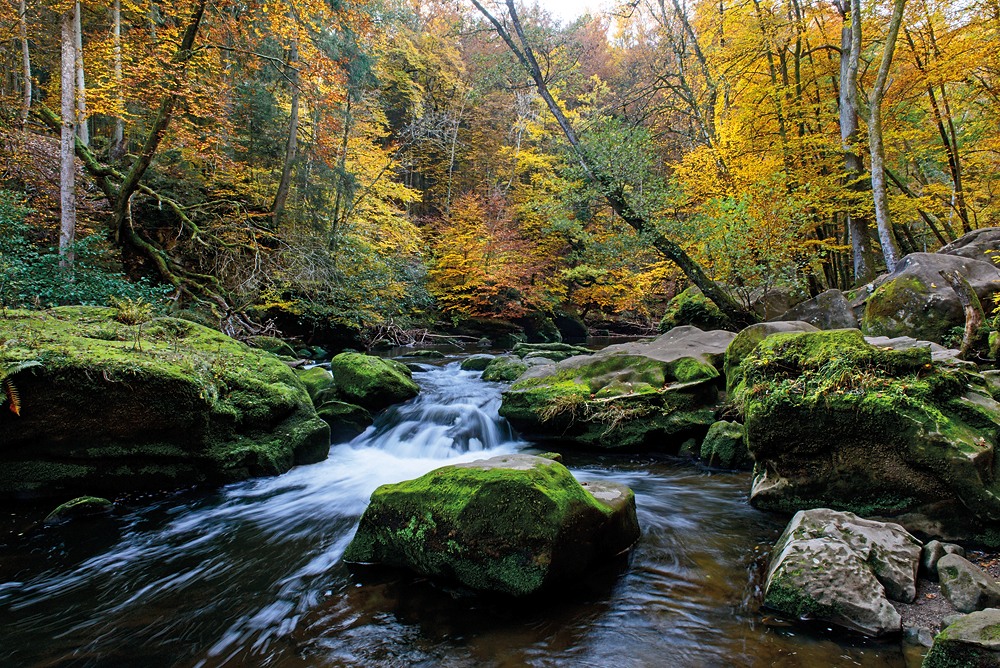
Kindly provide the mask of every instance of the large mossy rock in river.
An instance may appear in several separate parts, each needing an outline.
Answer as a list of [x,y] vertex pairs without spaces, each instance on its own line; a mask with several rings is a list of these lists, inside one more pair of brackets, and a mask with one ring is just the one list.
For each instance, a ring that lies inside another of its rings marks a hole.
[[13,376],[21,398],[20,416],[0,410],[0,497],[57,496],[90,493],[110,496],[128,491],[176,488],[201,483],[231,482],[252,476],[280,474],[295,464],[321,461],[329,450],[329,427],[318,417],[302,383],[285,364],[269,353],[258,351],[213,330],[185,320],[158,317],[143,328],[141,351],[132,349],[131,330],[113,321],[111,308],[65,307],[42,312],[10,311],[0,322],[0,364],[36,359],[42,365]]
[[1000,405],[988,395],[982,376],[955,365],[932,363],[929,348],[885,349],[867,344],[859,330],[837,330],[825,332],[774,334],[761,341],[740,365],[740,382],[733,395],[744,416],[748,447],[757,464],[750,502],[761,509],[790,512],[811,507],[829,507],[865,515],[892,517],[909,529],[946,539],[964,539],[996,544],[1000,536],[1000,483],[994,473],[995,450],[1000,426]]
[[500,414],[527,437],[539,440],[547,439],[575,443],[583,447],[632,450],[653,449],[674,454],[688,438],[701,439],[715,420],[721,378],[717,368],[734,333],[720,331],[705,332],[693,327],[679,327],[651,342],[614,345],[592,355],[574,357],[555,364],[531,368],[503,395]]
[[604,483],[578,483],[562,464],[545,458],[526,455],[507,455],[485,460],[443,467],[411,481],[381,486],[374,493],[343,559],[350,563],[379,564],[405,568],[426,576],[454,580],[475,590],[525,596],[555,584],[572,582],[596,565],[630,549],[640,536],[633,493],[627,487]]
[[875,289],[866,301],[861,329],[869,336],[908,336],[937,343],[943,343],[954,329],[965,327],[965,314],[958,297],[940,272],[957,272],[967,279],[984,306],[991,304],[994,295],[1000,292],[1000,269],[991,262],[954,255],[937,253],[913,253],[902,259],[894,273],[879,278],[873,285]]
[[853,514],[822,509],[797,512],[778,540],[772,553],[765,589],[764,605],[794,618],[822,621],[872,636],[901,631],[901,618],[888,599],[909,603],[914,600],[921,549],[921,543],[898,525],[862,519]]
[[707,331],[731,328],[731,324],[729,320],[713,301],[704,295],[698,287],[692,286],[673,297],[668,304],[664,315],[658,327],[660,332],[667,332],[675,328],[683,326],[692,326]]
[[922,663],[922,668],[1000,668],[1000,609],[992,608],[962,616],[950,624],[935,637],[933,646]]
[[[333,376],[333,389],[338,400],[359,406],[370,411],[381,410],[393,404],[402,402],[417,396],[420,387],[412,380],[412,373],[406,366],[399,362],[363,354],[346,352],[336,356],[331,360],[330,369]],[[335,398],[325,394],[327,400]]]

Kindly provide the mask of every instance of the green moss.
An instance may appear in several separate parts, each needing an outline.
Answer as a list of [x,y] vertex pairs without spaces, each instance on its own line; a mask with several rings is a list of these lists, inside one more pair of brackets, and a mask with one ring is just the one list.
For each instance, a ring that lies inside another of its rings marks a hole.
[[712,424],[700,448],[700,458],[710,466],[733,469],[750,469],[753,465],[753,461],[746,447],[743,426],[738,423],[720,421]]
[[331,373],[322,367],[317,366],[306,369],[297,369],[296,374],[305,387],[311,399],[315,402],[318,395],[323,391],[333,386],[334,379]]
[[954,323],[938,319],[926,307],[931,290],[919,277],[911,275],[903,275],[884,283],[872,293],[866,301],[861,327],[865,334],[873,336],[899,336],[904,334],[919,339],[941,343],[947,338]]
[[371,411],[377,411],[392,405],[415,397],[419,392],[419,387],[413,382],[411,373],[406,366],[394,360],[388,360],[359,353],[342,353],[331,359],[331,371],[337,396],[342,401],[358,405]]
[[676,327],[684,325],[691,325],[704,330],[732,329],[732,325],[719,308],[696,287],[690,287],[677,295],[669,302],[665,313],[659,325],[659,332],[666,332]]
[[493,359],[488,363],[483,372],[482,376],[483,380],[491,382],[513,382],[527,370],[528,366],[519,360],[509,356],[501,356]]
[[820,603],[806,594],[801,588],[791,584],[786,578],[775,577],[768,588],[764,602],[765,606],[797,619],[832,619],[838,614],[836,607]]
[[[303,451],[312,462],[320,458],[315,443],[328,437],[326,425],[317,419],[304,388],[287,366],[270,354],[258,352],[222,334],[187,321],[170,318],[155,318],[145,332],[142,352],[133,350],[130,343],[93,336],[107,329],[113,310],[89,307],[67,307],[41,312],[12,311],[0,324],[0,362],[37,358],[43,366],[18,378],[23,404],[21,417],[0,415],[0,437],[5,442],[0,469],[31,471],[22,481],[6,476],[0,484],[0,495],[45,492],[51,494],[83,488],[109,492],[230,479],[231,461],[245,451],[247,476],[284,471]],[[124,460],[158,473],[133,481],[111,474]],[[248,456],[263,447],[267,452]]]
[[481,354],[479,355],[472,355],[462,360],[460,368],[465,371],[484,371],[490,363],[496,357],[492,355]]
[[582,552],[589,549],[571,534],[588,525],[601,525],[611,517],[611,510],[586,492],[563,465],[548,459],[523,457],[530,465],[519,462],[512,467],[467,465],[444,467],[414,480],[378,487],[344,556],[348,562],[379,563],[410,568],[428,576],[450,576],[475,589],[523,595],[536,591],[549,581],[552,566],[587,557]]

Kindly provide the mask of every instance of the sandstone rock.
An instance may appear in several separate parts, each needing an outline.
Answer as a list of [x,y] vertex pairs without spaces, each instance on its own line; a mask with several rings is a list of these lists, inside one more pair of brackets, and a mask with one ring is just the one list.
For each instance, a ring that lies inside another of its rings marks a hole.
[[943,593],[957,610],[967,613],[989,608],[1000,606],[1000,584],[977,566],[957,554],[946,554],[937,562],[937,571]]

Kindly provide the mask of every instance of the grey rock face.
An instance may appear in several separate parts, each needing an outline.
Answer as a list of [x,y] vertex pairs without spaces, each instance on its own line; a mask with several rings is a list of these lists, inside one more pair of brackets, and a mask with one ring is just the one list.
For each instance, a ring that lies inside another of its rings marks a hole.
[[946,597],[959,611],[969,613],[987,608],[1000,606],[1000,584],[977,566],[957,554],[949,554],[942,557],[937,563],[937,571],[942,591]]

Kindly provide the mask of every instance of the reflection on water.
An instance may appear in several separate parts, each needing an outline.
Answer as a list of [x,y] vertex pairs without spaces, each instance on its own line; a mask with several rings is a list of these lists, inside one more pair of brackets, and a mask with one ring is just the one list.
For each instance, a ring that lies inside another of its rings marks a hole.
[[413,478],[444,464],[525,449],[497,415],[500,385],[484,383],[453,363],[414,374],[424,389],[418,399],[385,412],[374,426],[349,443],[333,445],[329,460],[275,477],[233,485],[217,491],[177,494],[116,517],[6,535],[0,554],[0,665],[72,666],[474,666],[905,666],[898,645],[805,636],[786,626],[766,626],[756,608],[760,553],[780,533],[781,520],[752,510],[746,503],[747,475],[708,473],[685,463],[623,456],[571,456],[565,461],[581,479],[611,479],[635,489],[643,537],[628,562],[612,566],[570,591],[551,594],[526,604],[483,598],[390,571],[352,575],[339,561],[372,491],[380,484]]

